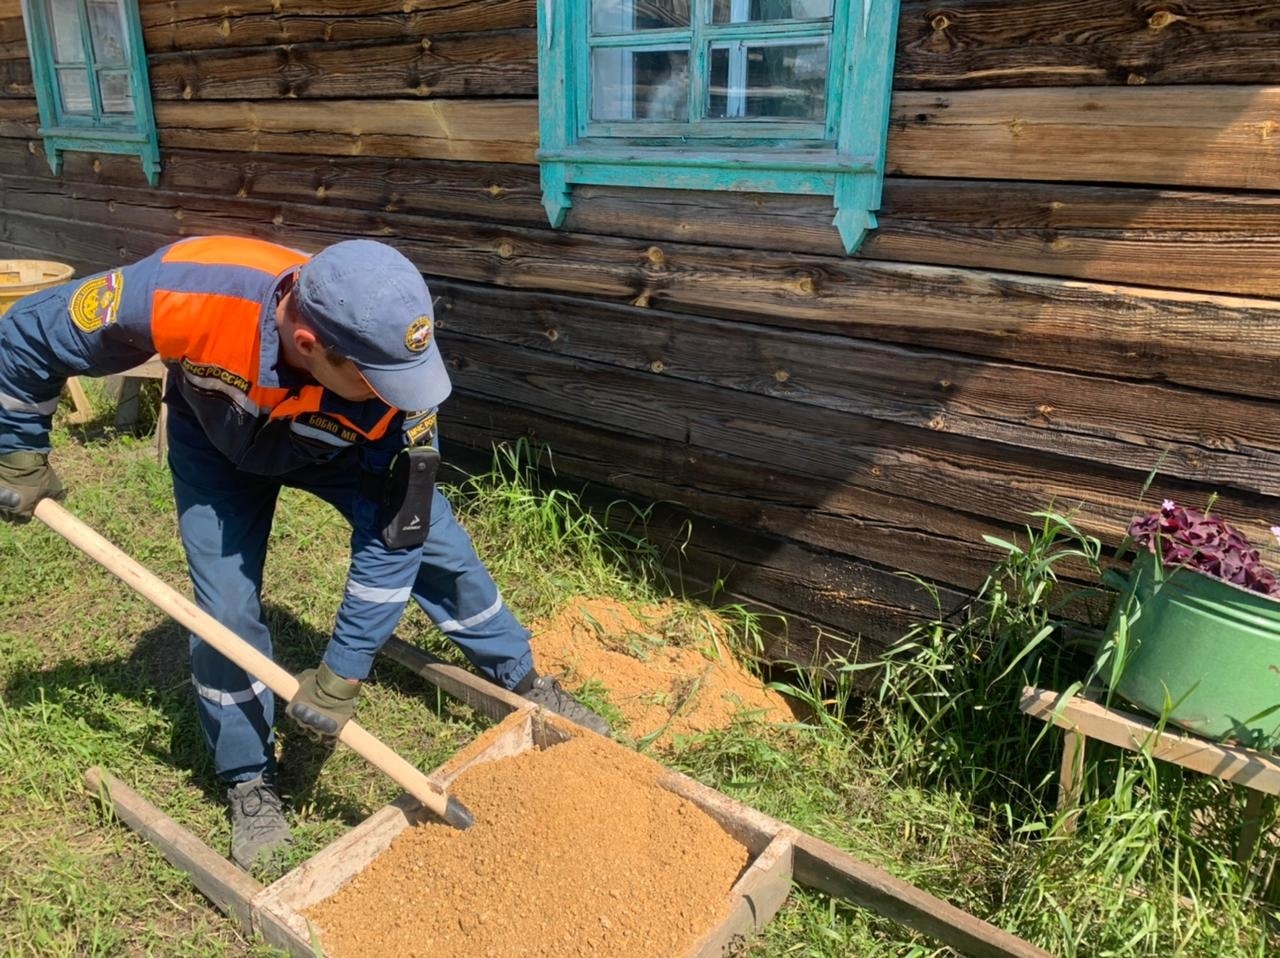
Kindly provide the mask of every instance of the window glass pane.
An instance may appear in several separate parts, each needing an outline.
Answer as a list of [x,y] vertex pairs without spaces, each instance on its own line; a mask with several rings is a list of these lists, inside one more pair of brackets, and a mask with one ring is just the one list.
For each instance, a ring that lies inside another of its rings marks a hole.
[[795,19],[809,20],[831,18],[833,14],[833,0],[712,0],[712,24],[755,22]]
[[99,74],[100,90],[102,102],[103,113],[126,114],[132,114],[134,109],[129,76],[127,72],[105,71]]
[[825,115],[828,50],[826,39],[813,42],[740,42],[713,44],[711,50],[707,116],[711,118],[765,118],[822,121]]
[[53,36],[54,58],[56,63],[83,63],[85,58],[82,39],[78,0],[48,0],[48,18]]
[[128,61],[128,52],[123,10],[120,0],[88,0],[87,5],[95,60],[98,65],[125,65]]
[[84,67],[70,69],[59,69],[57,73],[62,110],[67,113],[92,114],[92,104],[90,93],[88,73]]
[[627,32],[640,30],[690,26],[690,0],[592,0],[592,31],[598,34]]
[[643,120],[688,121],[689,54],[687,50],[619,49],[594,49],[592,53],[592,96],[591,117],[595,120]]

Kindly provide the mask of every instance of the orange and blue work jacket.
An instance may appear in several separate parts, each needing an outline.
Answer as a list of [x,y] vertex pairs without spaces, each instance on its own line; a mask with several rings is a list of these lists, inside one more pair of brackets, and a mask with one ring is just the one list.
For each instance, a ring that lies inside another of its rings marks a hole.
[[[0,452],[49,450],[49,427],[66,378],[78,375],[102,376],[125,371],[158,354],[170,370],[166,400],[172,409],[193,416],[216,449],[238,468],[257,475],[277,476],[325,462],[354,447],[361,474],[380,479],[401,448],[434,440],[435,411],[401,412],[376,399],[353,403],[312,383],[284,364],[275,318],[277,304],[307,255],[281,246],[247,238],[205,237],[179,241],[131,265],[33,294],[18,302],[0,322]],[[365,607],[359,596],[395,580],[412,580],[422,549],[390,550],[380,544],[372,500],[355,514],[366,517],[371,529],[355,529],[363,555],[353,554],[349,582],[365,588],[348,589],[333,638],[362,644],[390,634],[404,608]]]

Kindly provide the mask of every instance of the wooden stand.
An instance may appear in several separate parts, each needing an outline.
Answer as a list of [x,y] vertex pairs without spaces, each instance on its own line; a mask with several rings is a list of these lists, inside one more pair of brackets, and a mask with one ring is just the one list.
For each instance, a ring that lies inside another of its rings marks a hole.
[[[115,380],[114,390],[116,402],[115,427],[122,430],[131,429],[137,424],[140,412],[140,394],[143,380],[160,379],[162,392],[167,374],[166,368],[157,356],[150,360],[110,379]],[[81,424],[88,422],[93,417],[93,406],[78,378],[73,377],[67,380],[66,387],[72,401],[73,408],[68,418],[72,424]],[[158,454],[163,462],[166,450],[166,431],[167,409],[162,403],[156,429]]]
[[[1065,697],[1049,690],[1024,688],[1019,708],[1026,714],[1064,729],[1064,750],[1060,775],[1059,808],[1072,809],[1079,804],[1086,740],[1095,739],[1131,751],[1145,751],[1155,758],[1250,789],[1237,848],[1237,861],[1246,862],[1254,852],[1267,799],[1280,794],[1280,764],[1271,753],[1240,746],[1219,744],[1185,733],[1160,729],[1151,721],[1105,707],[1085,697]],[[1074,827],[1074,817],[1068,819],[1068,828]]]
[[[812,836],[806,835],[683,775],[669,771],[661,781],[662,786],[696,804],[750,852],[751,862],[731,891],[724,920],[705,934],[686,958],[715,958],[737,952],[745,938],[762,929],[784,903],[793,882],[854,902],[931,937],[963,954],[983,958],[1050,958],[1048,953]],[[418,820],[420,805],[408,794],[400,797],[268,887],[262,887],[132,791],[98,769],[90,769],[85,778],[93,795],[160,850],[171,863],[189,873],[196,886],[250,935],[256,933],[300,958],[321,954],[314,940],[319,933],[300,912],[334,893]],[[505,717],[428,777],[443,790],[468,768],[532,749],[552,747],[568,737],[566,722],[459,668],[441,663],[393,638],[386,648],[390,655],[441,689],[493,717]]]

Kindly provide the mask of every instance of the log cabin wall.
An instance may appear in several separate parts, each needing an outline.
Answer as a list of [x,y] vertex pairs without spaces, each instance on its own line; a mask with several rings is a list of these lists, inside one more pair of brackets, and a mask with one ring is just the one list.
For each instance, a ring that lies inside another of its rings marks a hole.
[[1201,506],[1209,495],[1260,542],[1280,511],[1280,7],[1250,0],[902,0],[881,225],[852,259],[841,252],[828,198],[578,187],[565,228],[548,228],[538,193],[535,0],[274,0],[141,2],[163,165],[160,186],[149,188],[135,159],[68,152],[62,176],[51,176],[42,151],[18,0],[0,0],[0,252],[58,258],[90,271],[129,261],[183,235],[235,231],[313,249],[351,235],[385,239],[413,257],[441,298],[442,341],[457,387],[444,412],[446,441],[475,449],[526,434],[552,446],[559,475],[590,480],[601,489],[674,504],[654,513],[655,528],[677,534],[682,517],[696,517],[682,559],[691,577],[794,615],[793,645],[809,647],[816,629],[891,641],[927,600],[898,570],[934,581],[948,604],[979,583],[996,555],[980,536],[1009,534],[1050,503],[1111,544],[1118,542],[1150,469],[1161,469],[1148,500],[1167,495]]

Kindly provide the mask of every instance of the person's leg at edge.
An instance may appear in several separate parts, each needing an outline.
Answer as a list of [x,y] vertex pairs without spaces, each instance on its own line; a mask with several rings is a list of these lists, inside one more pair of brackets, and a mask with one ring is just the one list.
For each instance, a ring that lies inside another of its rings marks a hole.
[[529,631],[521,625],[502,599],[495,583],[477,554],[469,536],[456,519],[446,498],[436,489],[433,499],[430,528],[412,595],[437,628],[455,643],[479,672],[499,684],[552,711],[602,734],[609,734],[608,724],[565,691],[554,677],[538,675],[534,667]]
[[[261,653],[272,656],[272,641],[261,608],[260,591],[268,538],[279,487],[273,481],[243,473],[213,447],[194,418],[175,409],[169,417],[169,457],[180,529],[197,605]],[[218,777],[227,784],[232,820],[232,859],[247,869],[259,855],[289,841],[289,832],[275,785],[274,700],[272,692],[195,635],[190,636],[192,677],[199,720]]]

